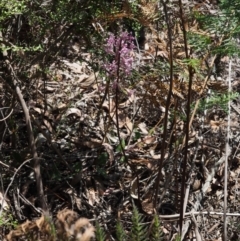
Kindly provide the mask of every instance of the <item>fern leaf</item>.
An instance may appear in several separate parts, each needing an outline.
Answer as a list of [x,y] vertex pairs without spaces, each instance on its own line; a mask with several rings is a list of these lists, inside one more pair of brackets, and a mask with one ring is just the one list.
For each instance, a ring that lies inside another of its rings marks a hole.
[[122,223],[118,221],[116,227],[116,234],[117,238],[116,236],[117,241],[126,241],[126,234],[123,228]]
[[150,240],[153,241],[160,241],[161,239],[160,221],[157,215],[155,215],[154,218],[152,227],[150,235]]
[[139,213],[136,207],[134,205],[133,211],[132,222],[132,226],[130,238],[130,241],[146,241],[147,239],[147,232],[146,228],[142,223],[142,215],[140,214]]
[[99,223],[96,223],[96,241],[105,241],[106,240],[106,236],[104,230],[100,227]]

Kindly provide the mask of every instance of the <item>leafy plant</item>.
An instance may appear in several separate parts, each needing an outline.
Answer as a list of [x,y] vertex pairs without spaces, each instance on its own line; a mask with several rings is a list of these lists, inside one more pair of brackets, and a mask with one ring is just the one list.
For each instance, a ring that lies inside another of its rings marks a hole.
[[126,144],[124,139],[122,139],[120,144],[117,146],[116,151],[118,152],[122,152],[125,147]]
[[116,227],[116,237],[117,241],[126,241],[127,239],[125,231],[124,231],[122,223],[119,221],[118,220]]
[[133,210],[132,219],[132,225],[131,232],[130,236],[131,240],[138,241],[146,241],[147,237],[147,231],[146,226],[142,223],[143,221],[142,215],[138,212],[137,208],[134,206]]
[[27,1],[23,0],[19,1],[17,0],[2,0],[0,3],[0,13],[1,13],[0,17],[0,21],[3,21],[10,17],[14,15],[19,15],[25,12],[27,7]]
[[199,108],[198,110],[201,112],[205,110],[208,110],[215,107],[218,108],[222,109],[223,111],[227,112],[227,105],[229,101],[236,99],[239,95],[240,94],[236,93],[223,94],[214,93],[208,98],[200,101]]
[[193,32],[189,32],[188,34],[188,38],[189,44],[196,52],[197,53],[202,53],[203,51],[207,51],[207,50],[211,43],[211,38],[209,36],[205,35],[201,35]]
[[154,218],[152,227],[150,235],[150,240],[153,241],[160,241],[161,239],[161,232],[160,225],[160,221],[157,215],[154,215]]
[[[239,24],[240,22],[240,14],[237,10],[240,4],[238,0],[231,1],[229,0],[222,0],[219,6],[221,10],[221,14],[202,14],[198,12],[195,12],[194,16],[196,20],[200,23],[201,28],[208,33],[203,37],[200,38],[207,40],[210,35],[212,39],[214,33],[215,38],[222,39],[221,44],[213,44],[209,45],[209,41],[200,42],[201,47],[203,43],[202,47],[206,46],[206,42],[211,51],[211,54],[218,54],[230,56],[239,56],[240,51],[235,40],[235,38],[239,36],[240,30]],[[199,44],[198,40],[194,46],[196,46]],[[190,43],[192,43],[191,38],[190,39]]]
[[100,225],[98,224],[100,223],[96,223],[96,241],[105,241],[106,240],[106,236],[104,231]]
[[18,224],[17,220],[15,220],[13,216],[12,215],[12,214],[6,212],[2,212],[1,216],[0,217],[0,227],[3,226],[7,228],[8,229],[16,228]]
[[181,241],[181,236],[179,235],[178,234],[175,240],[176,241]]

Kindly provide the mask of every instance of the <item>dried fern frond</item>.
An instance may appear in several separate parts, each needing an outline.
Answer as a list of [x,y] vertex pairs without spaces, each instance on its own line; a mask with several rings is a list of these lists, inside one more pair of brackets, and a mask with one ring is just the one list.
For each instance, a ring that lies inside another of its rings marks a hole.
[[78,214],[71,210],[63,210],[58,212],[56,221],[55,226],[50,216],[45,214],[40,217],[39,219],[31,221],[27,220],[27,221],[20,225],[14,230],[11,231],[5,238],[6,241],[23,240],[35,241],[40,239],[42,241],[57,241],[55,240],[62,241],[72,240],[79,241],[89,241],[95,237],[95,230],[87,218],[78,218]]
[[40,236],[42,241],[43,240],[54,241],[56,240],[55,230],[50,218],[48,215],[42,215],[39,219],[31,221],[27,220],[27,221],[20,225],[14,230],[13,230],[4,238],[8,241],[12,241],[18,239],[23,240],[21,239],[30,240],[38,240]]
[[159,15],[158,11],[157,10],[157,1],[155,1],[141,0],[139,6],[141,10],[141,14],[139,14],[138,19],[140,23],[144,26],[148,26],[152,24],[152,23],[158,19]]
[[228,91],[228,85],[227,85],[224,83],[220,81],[210,81],[207,83],[207,87],[215,92],[220,93],[227,93]]
[[65,209],[66,210],[59,211],[57,215],[57,219],[55,225],[56,225],[57,235],[58,237],[62,237],[66,239],[67,239],[73,235],[74,234],[72,228],[71,228],[78,219],[78,214],[75,212],[74,211]]
[[[165,99],[169,91],[170,86],[168,82],[164,82],[161,80],[160,80],[158,76],[151,75],[147,75],[144,79],[145,79],[144,86],[149,93],[152,98],[155,98],[162,99],[161,105],[165,106]],[[173,78],[173,84],[172,93],[178,97],[183,100],[185,99],[184,94],[182,91],[181,85],[182,83],[179,79],[175,78],[174,80]]]
[[85,218],[82,218],[78,219],[72,228],[73,228],[74,235],[77,241],[89,241],[93,238],[95,237],[95,231],[94,227],[90,224],[89,220]]
[[127,13],[124,11],[119,11],[121,12],[117,12],[109,14],[104,14],[100,16],[93,20],[93,23],[100,22],[103,26],[114,22],[118,20],[122,20],[124,18],[132,19],[136,20],[132,14],[128,13]]

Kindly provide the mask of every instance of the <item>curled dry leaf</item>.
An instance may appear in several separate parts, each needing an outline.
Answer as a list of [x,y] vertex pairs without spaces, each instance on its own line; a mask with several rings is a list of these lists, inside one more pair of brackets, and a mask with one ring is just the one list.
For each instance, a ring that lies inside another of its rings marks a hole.
[[125,127],[126,127],[128,134],[129,136],[133,130],[133,124],[129,118],[127,116],[126,118]]
[[143,200],[141,204],[142,204],[142,207],[145,212],[149,214],[153,214],[153,210],[154,210],[153,206],[153,202],[152,202],[151,198],[145,198],[147,199]]
[[195,179],[192,185],[193,192],[194,191],[196,191],[200,189],[202,185],[202,181],[200,179],[196,179],[196,181]]
[[88,75],[84,73],[82,74],[78,77],[79,78],[75,80],[74,83],[75,84],[77,84],[83,82],[88,78],[89,78],[89,75]]
[[80,84],[80,87],[85,89],[86,88],[91,87],[89,86],[93,85],[96,80],[98,76],[98,71],[97,73],[93,73],[89,76],[88,77],[83,79]]
[[213,132],[217,132],[222,124],[222,122],[218,121],[209,120],[211,121],[209,123],[211,128]]
[[47,86],[45,89],[46,89],[46,91],[51,93],[55,91],[57,89],[52,87]]
[[104,101],[104,102],[102,106],[102,107],[108,111],[109,111],[110,115],[113,116],[115,115],[115,101],[112,99],[108,100],[110,101]]
[[151,150],[150,151],[150,155],[151,155],[153,159],[157,160],[161,158],[161,154],[155,154],[155,150],[153,149]]
[[148,144],[152,144],[156,142],[156,137],[152,136],[147,136],[143,138],[143,141],[144,143],[150,145]]
[[138,199],[138,187],[137,178],[135,178],[131,183],[131,188],[130,193],[131,191],[131,197],[134,199]]
[[148,129],[147,131],[146,124],[145,123],[142,123],[138,124],[138,126],[139,128],[143,134],[148,134]]
[[67,60],[63,60],[62,62],[74,73],[78,74],[82,74],[84,72],[84,68],[83,64],[78,63],[74,62],[76,63],[71,63]]
[[62,103],[60,103],[57,107],[58,110],[63,110],[68,106],[66,104]]
[[37,107],[32,108],[38,113],[41,114],[41,109]]
[[75,115],[79,117],[81,117],[82,113],[81,112],[78,108],[69,108],[66,113],[66,116]]

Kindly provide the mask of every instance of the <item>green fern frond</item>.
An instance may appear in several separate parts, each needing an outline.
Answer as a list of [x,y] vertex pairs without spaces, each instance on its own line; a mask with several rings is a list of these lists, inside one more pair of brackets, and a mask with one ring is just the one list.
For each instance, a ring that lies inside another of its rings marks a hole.
[[157,215],[155,215],[154,218],[152,228],[150,234],[150,240],[153,241],[160,241],[161,239],[161,232],[160,225],[160,221]]
[[126,234],[124,230],[121,222],[119,221],[118,220],[116,227],[116,237],[117,241],[126,241]]
[[130,237],[130,241],[146,241],[147,239],[147,232],[146,228],[142,223],[142,215],[140,214],[139,213],[136,207],[134,206],[133,210],[132,223],[132,227]]
[[240,95],[236,92],[231,92],[227,94],[224,94],[212,93],[211,96],[206,99],[201,100],[199,106],[198,110],[201,112],[205,110],[208,110],[214,107],[217,107],[221,109],[226,112],[227,112],[228,105],[227,107],[228,102],[233,100],[237,98]]
[[96,236],[96,241],[105,241],[106,240],[106,236],[104,230],[100,227],[99,223],[96,223],[96,234],[95,232]]

